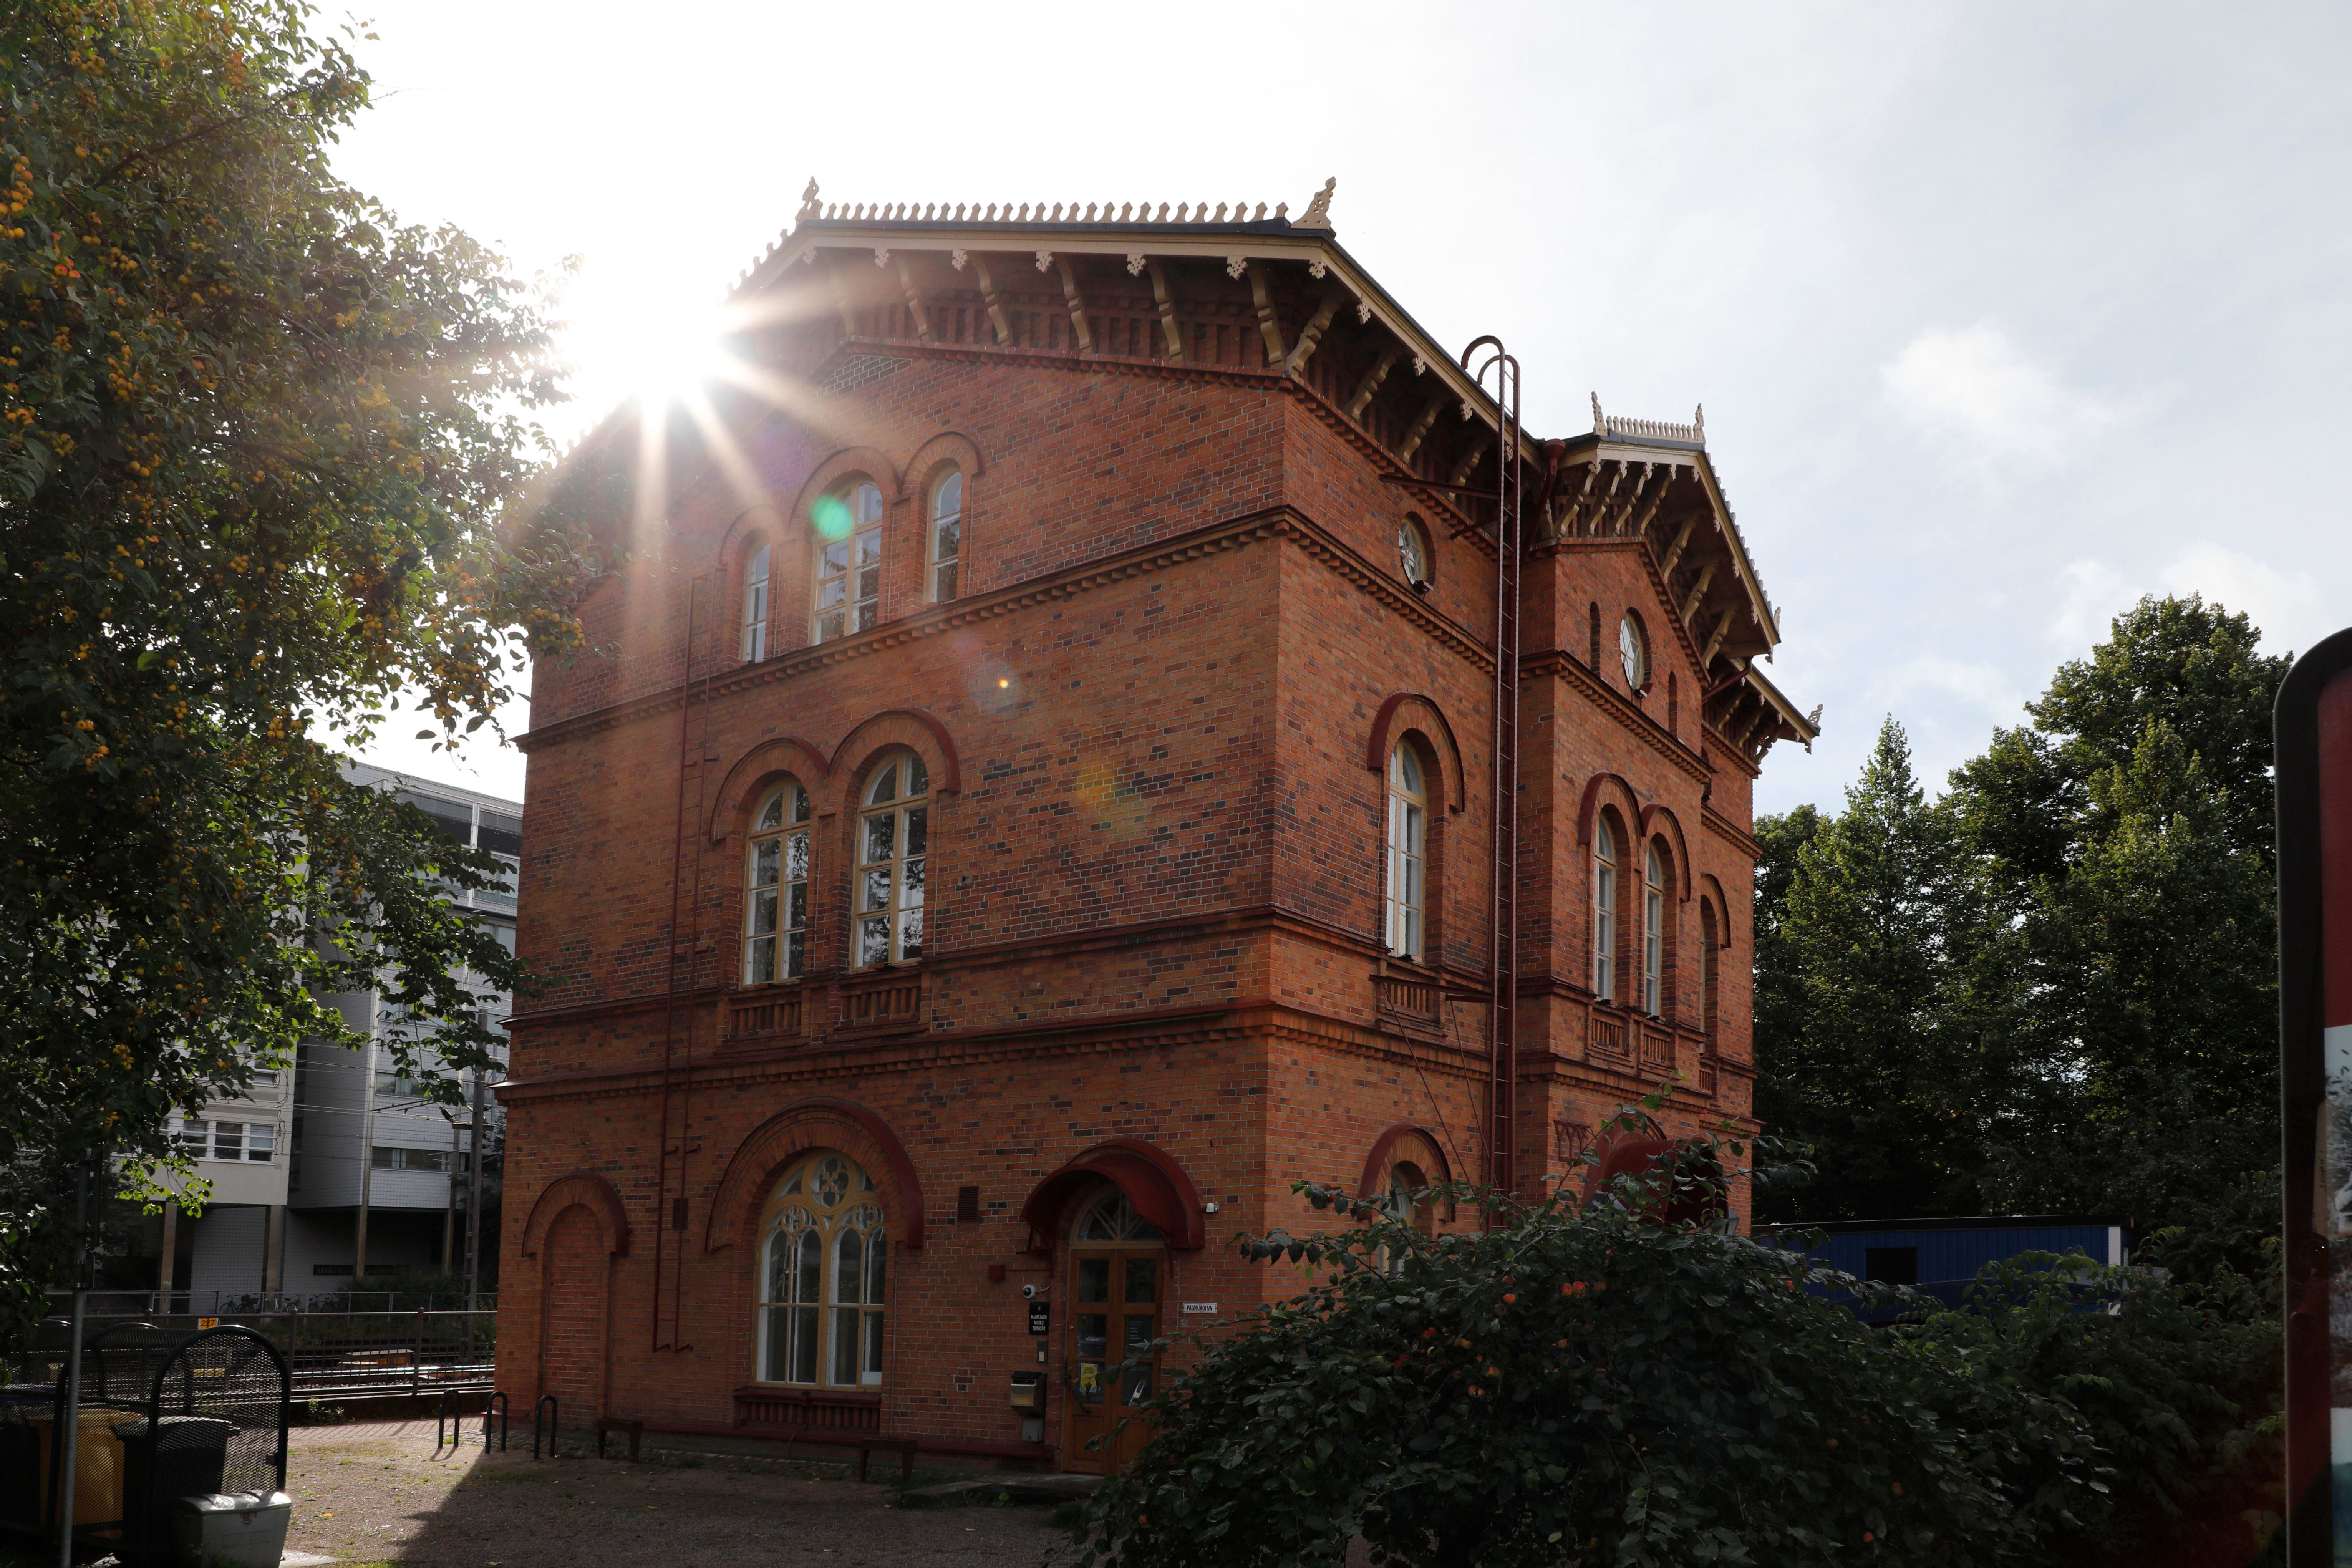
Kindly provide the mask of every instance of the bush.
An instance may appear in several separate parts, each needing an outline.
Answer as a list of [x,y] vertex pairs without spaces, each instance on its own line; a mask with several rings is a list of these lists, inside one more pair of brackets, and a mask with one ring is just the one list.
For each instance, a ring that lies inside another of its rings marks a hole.
[[1152,1404],[1155,1438],[1089,1502],[1089,1564],[1337,1564],[1360,1534],[1377,1563],[1814,1564],[1865,1560],[1930,1565],[2027,1561],[2051,1534],[2077,1528],[2100,1499],[2090,1426],[2077,1410],[2017,1377],[1986,1375],[1991,1352],[1960,1336],[1873,1332],[1814,1289],[1882,1291],[1735,1234],[1725,1220],[1665,1226],[1649,1214],[1719,1206],[1729,1144],[1705,1141],[1675,1168],[1648,1178],[1620,1177],[1601,1201],[1522,1204],[1470,1187],[1431,1191],[1482,1206],[1491,1228],[1433,1238],[1349,1194],[1300,1183],[1309,1203],[1338,1211],[1351,1228],[1303,1241],[1275,1234],[1244,1249],[1332,1271],[1204,1355]]

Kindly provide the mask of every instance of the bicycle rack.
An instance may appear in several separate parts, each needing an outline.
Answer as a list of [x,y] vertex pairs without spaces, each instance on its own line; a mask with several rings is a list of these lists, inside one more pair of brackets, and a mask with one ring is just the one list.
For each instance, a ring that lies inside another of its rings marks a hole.
[[541,1458],[541,1424],[542,1413],[546,1418],[549,1458],[556,1457],[556,1440],[559,1434],[560,1405],[556,1396],[551,1394],[541,1395],[534,1408],[532,1457],[535,1460]]
[[446,1447],[453,1452],[462,1444],[463,1415],[452,1407],[457,1395],[456,1390],[444,1390],[441,1394],[436,1412],[436,1436],[434,1458],[438,1458],[445,1446],[445,1428],[449,1435],[446,1438]]
[[506,1451],[508,1445],[508,1423],[509,1401],[503,1392],[493,1392],[483,1412],[483,1442],[486,1452],[489,1446],[492,1415],[494,1408],[498,1417],[499,1451]]

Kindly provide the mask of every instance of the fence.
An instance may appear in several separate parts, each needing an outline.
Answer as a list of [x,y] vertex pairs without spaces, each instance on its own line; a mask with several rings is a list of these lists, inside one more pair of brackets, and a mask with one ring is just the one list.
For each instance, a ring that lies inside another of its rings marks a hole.
[[[95,1289],[87,1293],[87,1310],[92,1317],[232,1316],[252,1313],[283,1314],[297,1312],[323,1313],[353,1310],[457,1310],[495,1311],[498,1302],[497,1291],[478,1291],[470,1300],[462,1292],[424,1293],[393,1289],[355,1291],[338,1289],[310,1292],[245,1293],[220,1291],[132,1289],[115,1290]],[[47,1292],[51,1313],[61,1316],[70,1311],[70,1292],[53,1289]]]
[[[292,1397],[298,1400],[423,1394],[489,1390],[494,1373],[496,1311],[415,1308],[384,1310],[320,1310],[279,1305],[280,1310],[157,1313],[102,1310],[100,1297],[116,1293],[92,1293],[86,1333],[114,1322],[142,1321],[188,1333],[216,1321],[241,1324],[264,1335],[288,1356],[292,1376]],[[62,1367],[65,1352],[64,1323],[54,1318],[46,1324],[35,1348],[16,1353],[14,1382],[47,1382]]]

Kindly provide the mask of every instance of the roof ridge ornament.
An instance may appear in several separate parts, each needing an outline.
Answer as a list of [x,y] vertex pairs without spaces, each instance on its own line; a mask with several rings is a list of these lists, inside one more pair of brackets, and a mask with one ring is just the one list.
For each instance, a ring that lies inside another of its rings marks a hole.
[[819,199],[819,184],[813,174],[803,194],[803,201],[795,219],[796,223],[822,216],[822,205]]
[[1329,207],[1336,186],[1336,176],[1328,178],[1321,189],[1316,193],[1298,222],[1297,226],[1312,228],[1330,228]]

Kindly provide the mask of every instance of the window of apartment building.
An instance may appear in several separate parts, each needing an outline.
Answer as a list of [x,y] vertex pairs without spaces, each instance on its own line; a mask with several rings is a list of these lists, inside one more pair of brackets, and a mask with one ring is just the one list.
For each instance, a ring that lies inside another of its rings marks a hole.
[[961,469],[950,468],[932,484],[929,501],[930,601],[946,602],[958,597],[964,484]]
[[1392,750],[1387,783],[1386,942],[1391,953],[1417,961],[1424,956],[1426,794],[1423,767],[1412,745],[1402,742]]
[[1643,950],[1643,1010],[1654,1016],[1662,1013],[1662,983],[1666,899],[1661,854],[1654,843],[1645,848]]
[[806,791],[797,781],[788,781],[764,799],[755,818],[748,847],[743,973],[744,984],[756,984],[801,977],[805,970],[812,805]]
[[374,1170],[448,1173],[452,1169],[453,1156],[450,1151],[380,1145],[374,1145],[371,1152],[371,1164]]
[[762,542],[751,553],[746,564],[740,641],[740,656],[745,662],[755,662],[765,658],[772,551],[770,545]]
[[860,480],[820,499],[813,510],[813,520],[819,541],[814,598],[814,641],[823,642],[870,628],[878,623],[883,506],[880,489],[869,481]]
[[276,1126],[272,1121],[240,1121],[187,1119],[181,1122],[177,1136],[183,1150],[192,1158],[248,1163],[269,1163],[274,1159]]
[[1593,900],[1593,990],[1601,1001],[1615,1001],[1616,885],[1618,866],[1616,838],[1607,816],[1597,822],[1594,843]]
[[[510,812],[407,789],[394,791],[397,798],[424,811],[447,837],[460,846],[489,851],[502,863],[506,870],[498,884],[465,894],[451,893],[471,907],[510,912],[515,910],[521,827],[520,816]],[[503,938],[511,952],[510,927]]]
[[1395,542],[1402,573],[1407,582],[1415,586],[1424,585],[1431,581],[1433,555],[1427,533],[1416,516],[1408,514],[1400,523]]
[[756,1378],[772,1383],[857,1387],[881,1384],[887,1243],[885,1217],[869,1175],[845,1156],[830,1152],[814,1154],[789,1172],[778,1185],[763,1215]]
[[915,753],[901,752],[883,763],[867,786],[857,828],[856,908],[853,931],[855,968],[919,960],[923,952],[928,814],[928,776],[924,763]]

